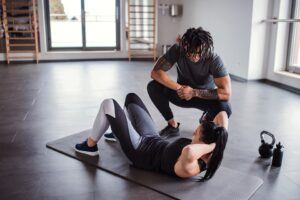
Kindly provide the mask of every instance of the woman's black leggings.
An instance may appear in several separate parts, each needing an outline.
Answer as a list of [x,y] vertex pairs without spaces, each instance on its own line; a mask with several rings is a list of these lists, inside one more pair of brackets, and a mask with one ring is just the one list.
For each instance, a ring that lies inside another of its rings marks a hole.
[[103,101],[101,105],[93,126],[92,132],[90,137],[95,141],[98,142],[110,125],[112,130],[117,138],[125,155],[132,161],[135,151],[142,141],[142,137],[148,136],[157,135],[154,124],[149,112],[146,107],[142,101],[137,95],[133,93],[129,93],[126,97],[124,111],[120,106],[114,99],[107,99]]

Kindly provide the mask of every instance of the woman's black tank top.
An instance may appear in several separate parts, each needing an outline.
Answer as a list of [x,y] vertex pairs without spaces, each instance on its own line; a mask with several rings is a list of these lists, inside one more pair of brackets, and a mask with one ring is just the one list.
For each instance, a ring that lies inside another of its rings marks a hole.
[[[166,173],[173,176],[176,176],[174,169],[174,167],[178,159],[181,154],[183,148],[191,143],[191,139],[183,138],[178,139],[173,142],[169,142],[163,139],[158,136],[152,137],[144,137],[140,145],[137,150],[134,160],[132,160],[134,166],[144,169],[161,172]],[[202,159],[198,159],[198,163],[201,170],[202,171],[206,169],[206,163]]]

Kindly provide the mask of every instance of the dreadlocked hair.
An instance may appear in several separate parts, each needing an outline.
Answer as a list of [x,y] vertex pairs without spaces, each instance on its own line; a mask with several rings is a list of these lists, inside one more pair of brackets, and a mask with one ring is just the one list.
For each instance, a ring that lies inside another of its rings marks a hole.
[[184,34],[180,40],[180,46],[182,47],[186,54],[190,54],[199,53],[201,57],[202,58],[206,58],[210,56],[212,54],[213,50],[213,40],[211,34],[207,31],[203,30],[201,26],[197,28],[189,28]]

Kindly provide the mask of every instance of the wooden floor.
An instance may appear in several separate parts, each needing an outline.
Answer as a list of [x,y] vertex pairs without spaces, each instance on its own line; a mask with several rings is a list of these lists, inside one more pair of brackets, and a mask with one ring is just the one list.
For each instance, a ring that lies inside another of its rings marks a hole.
[[[65,199],[156,199],[168,199],[170,198],[156,192],[89,166],[46,148],[47,142],[91,127],[102,100],[111,96],[123,104],[125,96],[128,92],[136,92],[146,103],[157,125],[158,130],[166,125],[162,118],[151,102],[146,91],[146,86],[150,78],[150,73],[153,63],[149,62],[103,61],[91,62],[68,62],[54,63],[1,65],[0,72],[0,199]],[[300,96],[296,94],[258,82],[252,82],[244,83],[232,81],[233,95],[231,101],[233,108],[233,114],[230,120],[229,139],[223,163],[224,166],[262,178],[264,182],[263,186],[255,193],[252,199],[300,199]],[[259,134],[263,130],[267,130],[275,134],[276,138],[285,145],[283,165],[280,169],[269,166],[271,160],[262,160],[258,158]],[[184,109],[172,106],[176,119],[181,122],[182,135],[187,137],[191,135],[202,112],[194,109]]]

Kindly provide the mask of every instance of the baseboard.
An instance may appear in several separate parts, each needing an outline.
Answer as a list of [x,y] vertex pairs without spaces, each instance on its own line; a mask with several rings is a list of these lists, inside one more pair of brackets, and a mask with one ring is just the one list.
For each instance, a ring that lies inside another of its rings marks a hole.
[[300,94],[300,88],[297,88],[284,84],[274,81],[267,79],[248,80],[238,76],[231,74],[230,75],[231,79],[239,82],[250,82],[254,81],[259,82],[270,85],[275,86],[275,87],[283,89],[297,94]]
[[[96,59],[66,59],[48,60],[39,60],[39,63],[43,63],[58,62],[74,62],[91,61],[128,61],[128,58],[98,58]],[[36,63],[36,61],[34,60],[23,60],[17,61],[17,60],[15,61],[11,61],[11,64],[15,64],[13,63],[19,64]],[[152,61],[153,63],[153,58],[132,58],[131,61]],[[5,59],[4,61],[0,61],[1,64],[6,64],[6,63]]]
[[230,78],[233,80],[240,82],[248,82],[248,80],[244,78],[231,74],[229,74]]
[[274,81],[266,79],[261,79],[256,81],[260,82],[270,85],[283,89],[284,89],[291,92],[298,94],[300,94],[300,89],[298,88],[297,88],[284,84]]

